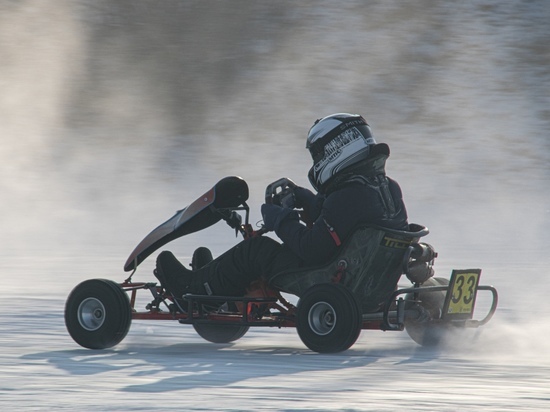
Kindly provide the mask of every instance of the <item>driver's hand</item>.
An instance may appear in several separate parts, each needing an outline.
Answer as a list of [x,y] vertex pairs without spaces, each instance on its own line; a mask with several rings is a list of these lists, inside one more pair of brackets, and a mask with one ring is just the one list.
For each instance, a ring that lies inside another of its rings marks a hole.
[[280,199],[281,206],[284,208],[289,209],[294,209],[296,206],[295,196],[293,192],[290,192]]
[[272,204],[263,204],[261,207],[261,212],[263,217],[265,229],[269,231],[277,231],[279,226],[283,220],[292,214],[298,214],[291,209],[285,208]]
[[294,205],[293,206],[300,209],[307,209],[311,208],[316,199],[316,195],[308,189],[298,186],[293,190]]

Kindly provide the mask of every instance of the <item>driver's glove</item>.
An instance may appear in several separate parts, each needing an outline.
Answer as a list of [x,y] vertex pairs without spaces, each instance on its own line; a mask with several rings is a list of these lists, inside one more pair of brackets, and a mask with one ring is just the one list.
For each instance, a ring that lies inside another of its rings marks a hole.
[[299,209],[303,209],[313,221],[317,219],[321,212],[322,207],[324,200],[324,196],[319,194],[315,194],[311,191],[309,189],[297,186],[293,191],[295,200],[294,206]]
[[261,207],[261,212],[263,217],[264,223],[264,227],[269,231],[277,231],[282,221],[291,216],[297,219],[298,217],[297,213],[294,210],[271,204],[263,204]]
[[310,208],[311,204],[315,201],[316,195],[308,189],[298,186],[293,189],[295,202],[294,203],[294,207],[301,209]]
[[296,203],[295,194],[291,192],[285,196],[280,199],[281,206],[284,208],[289,209],[294,209],[296,206],[295,201]]

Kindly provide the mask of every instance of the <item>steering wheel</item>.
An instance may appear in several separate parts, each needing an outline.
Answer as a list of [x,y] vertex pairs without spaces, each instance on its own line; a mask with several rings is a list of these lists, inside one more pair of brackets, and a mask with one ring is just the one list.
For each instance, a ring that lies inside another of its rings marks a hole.
[[283,207],[288,208],[293,208],[294,202],[294,190],[297,186],[293,181],[287,178],[282,178],[270,184],[266,187],[265,198],[265,202],[268,204],[272,204]]

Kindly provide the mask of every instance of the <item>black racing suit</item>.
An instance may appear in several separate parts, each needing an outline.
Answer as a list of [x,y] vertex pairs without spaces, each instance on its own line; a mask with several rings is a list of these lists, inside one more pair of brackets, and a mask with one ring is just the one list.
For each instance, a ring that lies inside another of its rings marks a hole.
[[274,229],[282,244],[266,236],[255,237],[243,241],[223,254],[204,267],[194,272],[192,283],[173,293],[180,295],[184,293],[210,294],[228,296],[239,296],[244,294],[248,285],[253,281],[262,277],[269,280],[273,276],[281,271],[326,263],[337,253],[339,247],[354,231],[360,225],[373,224],[393,229],[408,230],[407,215],[400,187],[396,182],[385,175],[384,168],[387,155],[378,154],[367,159],[346,174],[341,176],[322,194],[315,195],[306,189],[300,188],[301,196],[297,195],[299,204],[310,218],[309,227],[303,224],[296,209],[280,209]]

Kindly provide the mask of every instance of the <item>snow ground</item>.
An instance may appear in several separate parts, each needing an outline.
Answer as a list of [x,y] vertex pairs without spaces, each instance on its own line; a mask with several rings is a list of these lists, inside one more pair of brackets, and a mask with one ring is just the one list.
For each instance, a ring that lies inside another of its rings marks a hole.
[[[16,279],[32,286],[25,289],[10,285],[0,304],[0,402],[3,410],[237,410],[318,411],[331,410],[362,411],[393,411],[401,409],[417,411],[454,411],[470,409],[489,411],[542,411],[550,408],[548,344],[544,342],[547,331],[542,323],[506,319],[508,305],[505,291],[501,308],[491,323],[481,330],[468,330],[464,341],[437,350],[419,347],[403,332],[363,331],[357,343],[347,352],[328,355],[313,353],[302,344],[294,329],[253,328],[242,338],[232,344],[218,345],[203,341],[191,327],[172,321],[134,321],[127,337],[117,346],[108,350],[94,351],[82,348],[72,341],[64,327],[63,310],[66,294],[78,283],[71,274],[75,261],[59,259],[46,265],[48,273],[23,263],[0,269],[17,273]],[[60,274],[53,287],[47,278],[53,264]],[[548,316],[547,311],[536,316]]]

